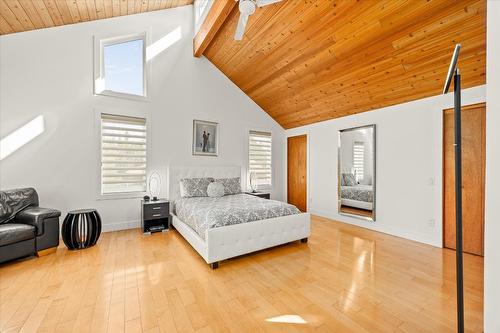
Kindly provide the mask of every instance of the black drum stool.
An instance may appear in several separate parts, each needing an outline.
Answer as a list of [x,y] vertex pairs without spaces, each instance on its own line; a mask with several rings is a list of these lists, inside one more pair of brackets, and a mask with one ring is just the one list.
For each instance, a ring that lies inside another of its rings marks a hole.
[[62,237],[65,244],[70,250],[87,248],[96,244],[101,232],[101,218],[96,209],[82,209],[68,212],[68,213],[63,222],[62,227]]

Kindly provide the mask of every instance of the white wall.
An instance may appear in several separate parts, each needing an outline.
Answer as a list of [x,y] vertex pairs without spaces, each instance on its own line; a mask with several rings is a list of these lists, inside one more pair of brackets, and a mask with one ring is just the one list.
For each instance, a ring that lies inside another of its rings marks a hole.
[[[163,178],[161,194],[166,195],[166,177],[168,165],[241,165],[245,170],[247,163],[247,135],[249,129],[273,131],[274,198],[283,199],[283,180],[281,176],[283,168],[284,130],[264,112],[205,58],[197,59],[192,56],[192,6],[178,8],[8,35],[0,37],[0,135],[2,139],[38,115],[44,115],[45,132],[0,162],[0,180],[2,189],[31,186],[38,190],[42,205],[66,211],[86,207],[96,207],[101,214],[105,231],[137,226],[140,219],[140,199],[98,200],[98,185],[99,155],[97,130],[95,126],[95,110],[108,110],[112,112],[142,112],[149,115],[150,148],[148,157],[149,171],[159,171]],[[150,84],[151,102],[143,102],[103,96],[93,96],[93,46],[92,37],[95,33],[117,35],[148,30],[152,32],[153,43],[180,26],[182,30],[182,39],[152,59]],[[193,157],[191,152],[193,118],[220,122],[219,157]]]
[[[414,101],[359,114],[287,130],[287,136],[308,134],[309,158],[308,183],[309,211],[321,216],[437,246],[442,246],[442,110],[453,106],[453,95],[447,94]],[[370,222],[337,214],[337,165],[338,130],[376,123],[376,222]],[[485,86],[464,90],[462,99],[463,105],[485,102]]]
[[500,307],[500,224],[499,214],[500,196],[500,42],[500,1],[488,0],[487,5],[487,98],[486,129],[486,196],[485,219],[485,264],[484,271],[485,277],[484,294],[485,298],[484,311],[484,325],[486,333],[495,333],[500,332],[500,316],[498,315]]

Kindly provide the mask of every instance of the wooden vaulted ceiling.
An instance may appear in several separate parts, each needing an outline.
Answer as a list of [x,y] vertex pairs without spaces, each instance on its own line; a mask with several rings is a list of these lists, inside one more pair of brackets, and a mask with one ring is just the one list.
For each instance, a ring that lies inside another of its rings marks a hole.
[[486,50],[486,0],[480,0],[362,0],[285,0],[279,3],[260,8],[250,17],[243,41],[237,42],[233,38],[239,13],[236,5],[203,54],[270,115],[285,128],[290,128],[397,104],[441,93],[448,66],[455,43],[463,44],[459,64],[462,75],[462,84],[464,88],[485,84]]
[[194,0],[0,0],[0,34],[6,34],[44,28],[114,17],[170,8],[192,4]]

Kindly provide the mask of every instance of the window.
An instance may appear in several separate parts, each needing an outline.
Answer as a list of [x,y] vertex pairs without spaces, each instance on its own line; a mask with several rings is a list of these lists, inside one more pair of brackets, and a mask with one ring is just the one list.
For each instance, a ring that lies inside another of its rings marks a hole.
[[123,37],[103,39],[95,38],[95,47],[94,72],[95,76],[94,91],[97,94],[129,98],[138,98],[142,99],[146,97],[146,63],[145,59],[146,33]]
[[206,8],[209,3],[209,0],[197,0],[197,1],[194,7],[195,7],[195,18],[196,22],[198,22],[202,16]]
[[201,26],[205,20],[211,7],[216,1],[212,0],[195,0],[193,5],[194,11],[194,34],[196,35],[199,31]]
[[146,119],[140,118],[107,114],[101,114],[101,195],[121,193],[142,192],[146,191]]
[[359,142],[355,141],[353,147],[353,166],[356,179],[356,181],[361,181],[364,177],[364,144],[363,142]]
[[249,136],[249,170],[251,185],[256,189],[269,189],[272,184],[272,142],[271,133],[255,131],[250,131]]

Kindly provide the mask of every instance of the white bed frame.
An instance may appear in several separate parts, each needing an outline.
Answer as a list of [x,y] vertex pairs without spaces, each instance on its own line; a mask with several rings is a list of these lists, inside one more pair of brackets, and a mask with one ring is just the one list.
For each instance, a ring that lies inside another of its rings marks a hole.
[[373,203],[371,202],[367,202],[349,199],[346,199],[342,198],[341,200],[341,204],[346,206],[363,209],[368,210],[372,210],[373,208]]
[[[204,240],[190,227],[173,214],[173,226],[191,245],[212,268],[217,268],[220,261],[286,243],[299,240],[306,243],[310,233],[310,213],[302,213],[287,216],[239,224],[207,229]],[[174,200],[180,197],[180,190],[179,181],[183,178],[211,177],[218,178],[241,177],[241,169],[237,166],[193,166],[189,167],[170,167],[168,181],[169,200]]]

